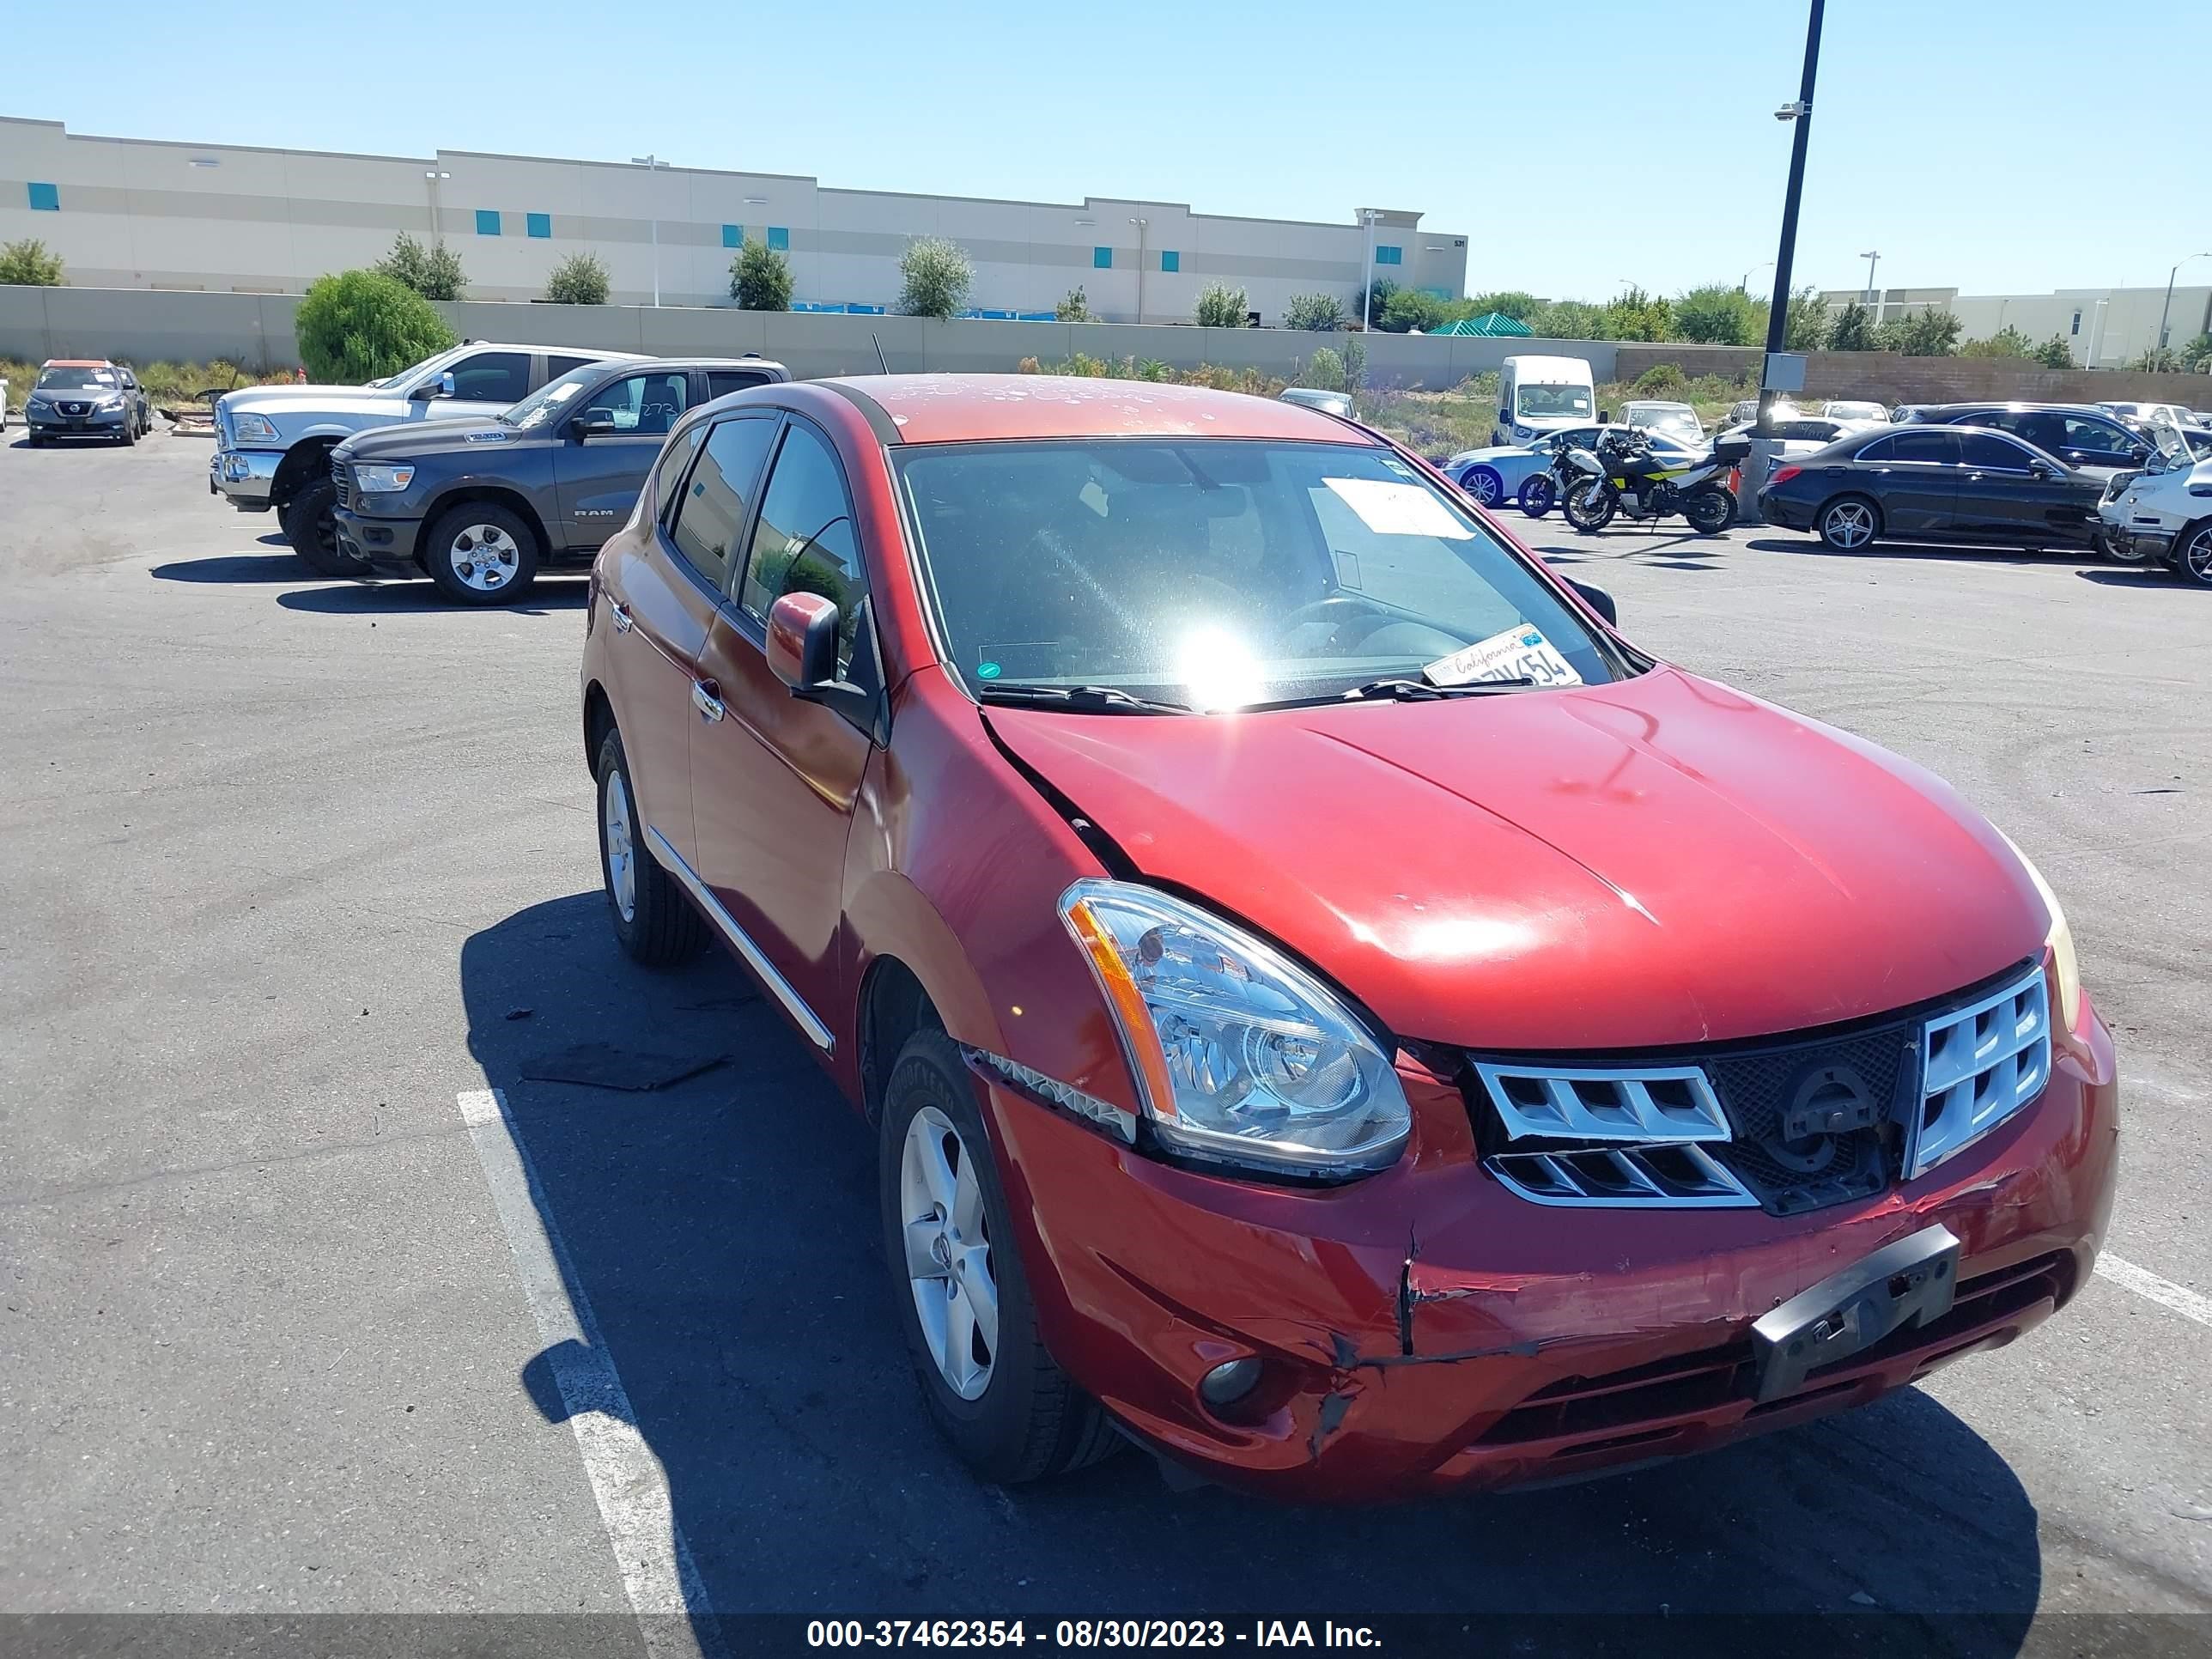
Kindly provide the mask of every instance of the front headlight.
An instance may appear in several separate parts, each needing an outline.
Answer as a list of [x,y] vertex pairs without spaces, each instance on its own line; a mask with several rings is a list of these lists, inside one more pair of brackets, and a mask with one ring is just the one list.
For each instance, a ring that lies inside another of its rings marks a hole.
[[2070,1032],[2076,1029],[2081,996],[2081,985],[2075,949],[2069,928],[2057,896],[2033,862],[2002,830],[1996,831],[2018,859],[2045,905],[2050,921],[2045,943],[2054,962],[2057,1006],[2064,1030]]
[[1410,1109],[1388,1056],[1339,996],[1274,948],[1201,909],[1145,887],[1089,878],[1074,884],[1061,898],[1060,915],[1092,968],[1121,1031],[1146,1117],[1163,1142],[1179,1152],[1274,1175],[1342,1176],[1380,1170],[1396,1160],[1410,1130]]
[[273,444],[280,441],[276,430],[270,421],[263,416],[248,412],[232,415],[231,422],[234,439],[240,441],[253,441]]
[[27,396],[26,401],[26,409],[36,408],[42,410],[52,410],[52,399],[41,394],[33,393]]
[[368,493],[392,493],[404,490],[410,486],[416,470],[411,464],[380,465],[356,464],[353,470],[354,483],[359,490]]

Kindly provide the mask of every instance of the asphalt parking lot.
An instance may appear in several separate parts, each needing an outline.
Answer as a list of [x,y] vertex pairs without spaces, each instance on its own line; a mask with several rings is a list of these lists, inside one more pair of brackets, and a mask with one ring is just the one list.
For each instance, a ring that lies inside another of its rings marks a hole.
[[[206,441],[157,434],[134,451],[28,451],[15,429],[1,452],[1,841],[11,914],[1,941],[0,1173],[0,1613],[571,1614],[593,1651],[684,1651],[690,1632],[635,1613],[917,1615],[1905,1613],[1945,1652],[2138,1651],[2212,1632],[2211,1038],[2202,991],[2212,971],[2212,592],[2069,556],[1884,550],[1850,558],[1756,528],[1709,540],[1508,520],[1575,575],[1614,592],[1626,632],[1662,654],[1903,751],[1953,781],[2032,854],[2068,904],[2087,984],[2121,1046],[2124,1164],[2107,1267],[2060,1320],[1862,1413],[1602,1483],[1361,1513],[1272,1510],[1215,1490],[1172,1492],[1134,1455],[1041,1489],[981,1488],[957,1467],[920,1412],[878,1257],[872,1144],[788,1031],[725,961],[653,976],[619,957],[605,922],[575,704],[582,579],[550,578],[518,610],[458,612],[419,583],[356,586],[310,579],[263,519],[238,516],[205,494]],[[713,1067],[648,1092],[532,1079],[579,1043]]]

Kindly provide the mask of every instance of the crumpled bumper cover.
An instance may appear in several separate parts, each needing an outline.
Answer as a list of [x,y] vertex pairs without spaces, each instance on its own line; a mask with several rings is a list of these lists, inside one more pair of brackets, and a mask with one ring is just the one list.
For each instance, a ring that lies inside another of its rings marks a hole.
[[[1784,1218],[1746,1210],[1552,1209],[1514,1198],[1480,1169],[1457,1087],[1401,1065],[1417,1114],[1417,1142],[1395,1170],[1346,1188],[1293,1191],[1251,1186],[1150,1161],[1085,1127],[993,1085],[988,1091],[1042,1328],[1054,1358],[1130,1430],[1172,1460],[1223,1482],[1297,1501],[1370,1501],[1461,1486],[1528,1485],[1686,1453],[1866,1401],[1967,1352],[2006,1343],[2061,1307],[2089,1271],[2109,1213],[2116,1164],[2117,1076],[2110,1038],[2085,1001],[2082,1036],[2060,1044],[2052,1082],[2037,1103],[1936,1170],[1868,1201]],[[1957,1296],[1947,1312],[1808,1376],[1790,1393],[1759,1401],[1751,1327],[1765,1313],[1882,1248],[1940,1223],[1960,1240]],[[1233,1421],[1206,1407],[1197,1386],[1207,1370],[1244,1354],[1262,1358],[1265,1379]]]

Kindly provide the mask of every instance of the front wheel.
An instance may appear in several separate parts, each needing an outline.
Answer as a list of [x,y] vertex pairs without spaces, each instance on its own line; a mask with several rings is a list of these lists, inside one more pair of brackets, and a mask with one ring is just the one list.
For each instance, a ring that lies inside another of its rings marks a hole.
[[287,539],[301,562],[318,575],[336,578],[359,578],[369,574],[367,563],[347,557],[339,546],[335,522],[336,488],[334,482],[326,476],[313,478],[298,489],[281,511],[280,524]]
[[1594,533],[1603,530],[1612,520],[1619,508],[1619,495],[1606,480],[1593,479],[1571,488],[1564,499],[1563,511],[1569,524],[1581,532]]
[[2172,566],[2177,574],[2197,585],[2212,586],[2212,520],[2208,520],[2185,532],[2178,541],[2171,558]]
[[431,527],[422,550],[422,560],[434,584],[447,598],[464,605],[481,606],[507,603],[525,594],[535,580],[539,557],[537,532],[514,510],[490,501],[463,502],[440,517]]
[[1519,500],[1521,509],[1532,519],[1542,519],[1558,501],[1557,483],[1547,471],[1531,476],[1522,486]]
[[2118,533],[2100,529],[2094,536],[2095,549],[2103,557],[2122,565],[2140,567],[2149,561],[2150,546],[2125,532]]
[[892,1294],[930,1415],[963,1461],[982,1480],[1004,1486],[1028,1482],[1096,1462],[1115,1448],[1115,1435],[1103,1411],[1061,1370],[1042,1346],[1012,1220],[1001,1189],[974,1079],[954,1043],[940,1030],[925,1029],[908,1040],[889,1077],[879,1128],[879,1196]]
[[1717,534],[1724,531],[1735,521],[1737,513],[1737,502],[1728,491],[1716,487],[1695,490],[1681,501],[1680,508],[1686,520],[1697,532],[1703,535]]
[[1504,490],[1502,477],[1496,470],[1486,465],[1478,465],[1468,468],[1461,474],[1461,487],[1479,504],[1486,508],[1495,507],[1504,497]]

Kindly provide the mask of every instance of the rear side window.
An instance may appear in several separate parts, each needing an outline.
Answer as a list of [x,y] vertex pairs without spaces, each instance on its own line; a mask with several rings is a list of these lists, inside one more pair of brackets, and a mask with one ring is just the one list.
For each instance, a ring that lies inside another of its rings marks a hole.
[[1947,428],[1933,427],[1892,434],[1858,452],[1856,458],[1863,461],[1903,462],[1943,465],[1954,463],[1957,458],[1956,434]]
[[2019,446],[1987,434],[1966,432],[1960,434],[1962,462],[1966,466],[1981,469],[2025,471],[2031,457]]
[[465,358],[453,368],[456,398],[507,404],[520,401],[531,390],[531,359],[527,354],[511,352],[488,352]]
[[547,358],[549,381],[576,369],[599,360],[571,356],[552,355]]
[[707,374],[710,398],[718,398],[725,395],[752,386],[769,383],[769,376],[757,371],[709,369]]
[[791,424],[766,489],[740,597],[742,608],[762,620],[775,599],[791,592],[811,592],[830,599],[840,608],[839,666],[848,665],[866,582],[842,472],[826,441],[808,427]]
[[718,591],[725,591],[759,475],[777,426],[776,419],[758,417],[721,422],[713,428],[685,487],[669,533],[681,558]]

